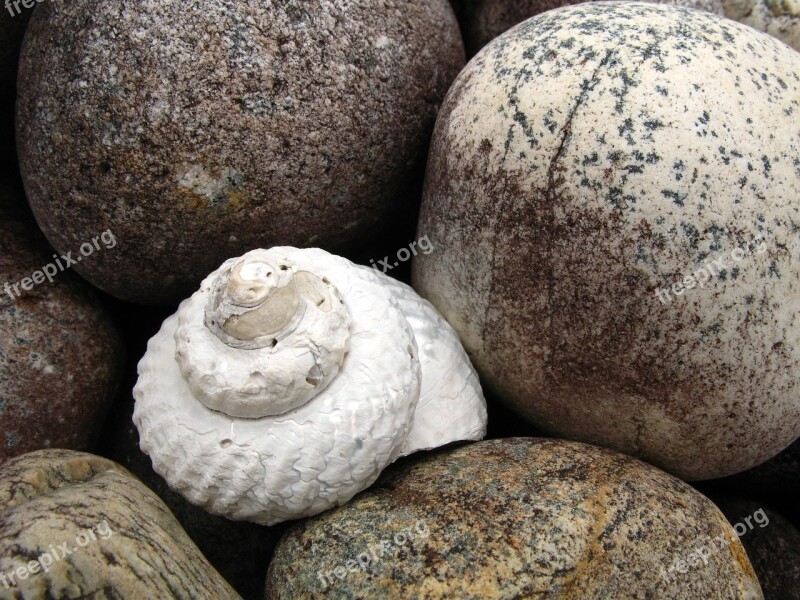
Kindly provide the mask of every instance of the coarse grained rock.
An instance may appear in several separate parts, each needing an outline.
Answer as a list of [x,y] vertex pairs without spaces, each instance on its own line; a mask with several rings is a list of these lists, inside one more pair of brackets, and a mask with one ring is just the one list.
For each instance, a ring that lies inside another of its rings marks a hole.
[[800,435],[798,364],[800,360],[800,203],[800,134],[795,113],[800,107],[800,54],[771,37],[730,20],[680,7],[630,2],[596,2],[563,8],[539,15],[494,40],[462,71],[443,105],[433,139],[419,228],[437,251],[415,257],[413,280],[418,291],[435,305],[458,332],[485,385],[536,426],[550,434],[607,446],[642,458],[686,479],[709,479],[742,471],[770,459]]
[[[762,598],[758,583],[735,532],[712,502],[684,483],[631,457],[579,443],[533,438],[516,438],[480,442],[423,456],[394,466],[371,488],[346,505],[296,525],[281,540],[267,576],[266,598],[357,598],[386,599],[409,598],[510,599],[527,597],[601,599],[688,598]],[[708,551],[707,565],[694,553],[720,535],[730,540],[715,552]],[[684,561],[682,574],[670,568],[677,561]]]
[[116,392],[121,373],[124,351],[123,343],[115,326],[98,299],[87,284],[71,273],[54,268],[53,282],[44,279],[27,291],[20,284],[48,264],[54,263],[53,253],[27,210],[25,199],[20,190],[3,182],[0,186],[0,349],[0,463],[12,457],[42,448],[55,447],[89,451],[96,441],[106,414]]
[[[462,27],[468,56],[472,56],[497,36],[529,18],[552,9],[577,4],[582,0],[462,0],[457,11]],[[702,10],[720,15],[724,15],[723,0],[651,0],[657,3],[669,4]]]
[[92,2],[88,0],[48,0],[35,10],[24,44],[20,64],[17,128],[21,170],[36,219],[55,248],[66,251],[112,225],[120,240],[120,248],[76,269],[93,284],[122,299],[145,303],[175,303],[194,290],[202,278],[226,259],[252,249],[278,245],[317,246],[340,253],[354,249],[397,216],[417,210],[422,167],[438,107],[465,60],[456,18],[446,0],[310,0],[161,0]]

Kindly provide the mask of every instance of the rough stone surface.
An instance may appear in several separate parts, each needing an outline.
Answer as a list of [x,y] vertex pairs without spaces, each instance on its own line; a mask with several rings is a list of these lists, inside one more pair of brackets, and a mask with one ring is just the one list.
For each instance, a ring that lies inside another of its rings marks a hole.
[[[42,448],[56,447],[86,450],[95,442],[108,408],[113,399],[120,374],[123,351],[121,339],[105,311],[84,282],[68,272],[58,272],[51,283],[46,280],[27,291],[18,286],[20,297],[11,289],[0,289],[0,464],[11,457]],[[22,193],[2,183],[0,192],[0,286],[17,284],[54,260],[50,249],[25,210]]]
[[317,246],[340,253],[388,222],[390,214],[415,210],[420,184],[417,165],[422,166],[438,106],[465,59],[455,16],[446,0],[312,0],[123,1],[49,0],[35,10],[22,52],[17,122],[22,172],[28,194],[42,229],[56,249],[70,249],[113,224],[121,247],[78,269],[94,284],[123,299],[152,303],[176,301],[188,295],[223,260],[254,248],[278,245]]
[[415,258],[414,283],[458,331],[484,383],[530,421],[550,433],[611,447],[633,454],[688,479],[720,477],[750,468],[777,454],[800,435],[798,368],[800,361],[800,167],[797,111],[800,107],[800,55],[773,38],[732,21],[688,9],[654,4],[599,2],[558,9],[535,17],[492,42],[462,71],[443,106],[433,139],[419,230],[437,250]]
[[724,14],[729,18],[739,21],[756,29],[769,33],[795,49],[800,51],[800,6],[795,0],[721,0],[724,6]]
[[[679,480],[627,456],[578,443],[529,438],[484,441],[411,460],[386,472],[376,485],[349,504],[293,527],[282,539],[268,573],[265,598],[457,598],[461,599],[528,598],[760,598],[759,585],[738,539],[668,584],[660,572],[679,558],[687,559],[697,546],[718,535],[737,537],[714,504]],[[325,577],[340,566],[339,576],[332,573],[333,583]],[[356,562],[361,553],[364,569]]]
[[130,598],[229,599],[240,598],[206,561],[161,500],[123,468],[108,460],[88,454],[62,450],[44,450],[16,458],[0,468],[0,573],[7,574],[27,566],[46,553],[51,553],[52,564],[46,572],[37,567],[35,573],[15,578],[16,585],[6,588],[0,580],[0,598]]
[[[472,56],[493,39],[518,24],[531,17],[556,8],[580,3],[580,0],[462,0],[458,11],[468,55]],[[653,2],[687,7],[702,10],[720,15],[724,14],[722,0],[652,0]]]
[[740,538],[758,578],[766,600],[796,600],[800,591],[800,532],[785,517],[753,500],[731,497],[715,499],[715,502],[732,525],[745,533]]

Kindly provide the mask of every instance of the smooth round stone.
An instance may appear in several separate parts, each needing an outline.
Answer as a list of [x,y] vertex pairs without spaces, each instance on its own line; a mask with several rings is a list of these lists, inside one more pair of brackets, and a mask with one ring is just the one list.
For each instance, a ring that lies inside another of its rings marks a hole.
[[226,259],[252,249],[277,245],[318,246],[340,254],[351,250],[401,215],[416,210],[427,146],[440,102],[465,60],[455,15],[446,0],[265,1],[247,0],[108,2],[49,0],[37,7],[29,28],[20,64],[17,128],[21,168],[28,195],[42,230],[56,249],[68,249],[112,225],[120,240],[120,247],[78,267],[79,272],[97,286],[118,297],[142,303],[175,303],[190,294],[204,276]]
[[[558,440],[519,438],[487,441],[425,455],[390,468],[374,486],[343,506],[292,527],[280,542],[266,579],[266,599],[313,597],[389,599],[400,598],[585,598],[761,598],[759,585],[735,532],[712,502],[682,482],[635,459],[597,447]],[[693,552],[720,534],[734,540],[709,557],[706,565]],[[668,571],[677,560],[686,572]]]
[[[52,251],[32,221],[25,217],[24,196],[13,188],[0,183],[0,463],[10,458],[36,449],[52,447],[86,450],[92,448],[116,390],[122,365],[123,345],[117,331],[97,299],[85,283],[69,272],[50,269],[53,281],[49,282],[41,271],[44,266],[55,262]],[[32,278],[38,270],[40,276],[38,285]],[[32,286],[30,290],[23,290],[22,283]]]
[[122,467],[108,460],[88,454],[62,450],[43,450],[14,459],[0,469],[0,573],[16,585],[8,587],[0,578],[0,598],[11,589],[24,598],[198,598],[231,599],[240,598],[208,563],[160,499]]
[[[457,13],[463,29],[467,54],[472,56],[493,39],[518,24],[533,16],[553,9],[580,3],[580,0],[461,0]],[[723,0],[651,0],[654,2],[698,9],[720,15],[724,15]]]
[[800,55],[773,38],[737,23],[694,10],[656,4],[601,2],[571,6],[539,15],[494,40],[462,71],[443,105],[432,144],[418,235],[427,235],[437,252],[415,257],[414,284],[456,328],[484,382],[515,410],[548,433],[607,446],[640,457],[686,479],[715,478],[746,470],[774,456],[800,435],[800,318],[800,235],[800,168],[797,111],[800,107]]
[[714,501],[737,531],[737,535],[742,532],[740,539],[760,582],[765,598],[779,600],[796,598],[800,587],[800,532],[785,517],[753,500],[731,497],[724,497]]

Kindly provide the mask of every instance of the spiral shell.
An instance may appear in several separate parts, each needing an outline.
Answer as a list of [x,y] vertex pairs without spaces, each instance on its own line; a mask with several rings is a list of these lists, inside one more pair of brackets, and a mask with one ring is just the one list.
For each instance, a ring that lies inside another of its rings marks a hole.
[[151,456],[155,468],[177,492],[214,514],[266,524],[312,515],[341,504],[373,483],[383,469],[400,456],[455,441],[480,439],[485,435],[486,411],[478,380],[453,330],[413,290],[378,273],[321,250],[281,247],[255,251],[228,261],[204,280],[199,291],[181,304],[177,313],[166,320],[139,364],[134,421],[139,430],[142,449]]

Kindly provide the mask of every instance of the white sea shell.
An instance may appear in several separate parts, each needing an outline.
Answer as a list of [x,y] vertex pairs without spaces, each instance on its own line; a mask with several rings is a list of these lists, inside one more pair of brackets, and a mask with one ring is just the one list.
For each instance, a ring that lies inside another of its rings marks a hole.
[[151,456],[154,467],[178,493],[214,514],[266,524],[312,515],[341,504],[373,483],[383,469],[401,456],[460,440],[480,440],[486,432],[486,407],[478,380],[456,335],[434,309],[408,286],[321,250],[281,247],[254,251],[226,262],[204,280],[199,291],[189,298],[150,341],[139,366],[134,417],[143,450]]

